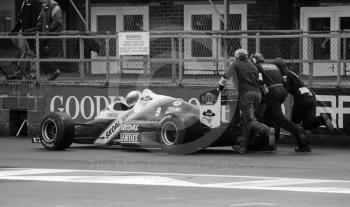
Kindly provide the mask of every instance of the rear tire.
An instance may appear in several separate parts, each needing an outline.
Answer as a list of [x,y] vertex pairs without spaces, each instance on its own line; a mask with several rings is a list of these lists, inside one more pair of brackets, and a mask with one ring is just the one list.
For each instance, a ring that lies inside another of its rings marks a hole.
[[182,144],[184,144],[185,136],[185,128],[184,124],[180,119],[175,116],[171,115],[166,115],[160,122],[160,141],[162,149],[162,151],[167,153],[170,154],[181,154],[182,149],[181,151]]
[[42,144],[46,149],[51,150],[63,150],[67,148],[71,145],[74,138],[75,132],[75,127],[74,123],[72,119],[68,114],[61,112],[51,112],[45,117],[41,123],[40,130],[40,139]]

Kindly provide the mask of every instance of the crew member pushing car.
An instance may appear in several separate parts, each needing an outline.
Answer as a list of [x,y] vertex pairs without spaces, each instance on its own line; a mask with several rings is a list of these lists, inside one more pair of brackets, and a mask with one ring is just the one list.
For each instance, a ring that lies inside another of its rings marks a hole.
[[284,80],[281,72],[276,65],[267,63],[265,63],[264,58],[260,53],[257,53],[252,56],[252,62],[256,64],[263,77],[263,81],[266,86],[264,92],[264,103],[265,105],[263,113],[263,122],[269,126],[274,127],[276,132],[275,137],[278,142],[281,127],[291,132],[296,139],[298,144],[296,151],[301,152],[306,152],[311,151],[310,145],[303,128],[299,125],[297,125],[287,119],[283,114],[281,106],[285,100],[288,94],[284,86]]
[[241,129],[242,131],[243,137],[238,138],[238,144],[233,145],[234,150],[240,153],[246,153],[249,148],[256,143],[255,137],[256,138],[260,136],[251,136],[251,130],[256,132],[256,134],[262,134],[269,138],[269,144],[274,144],[274,129],[269,127],[262,123],[258,122],[255,116],[255,112],[261,100],[261,94],[259,86],[259,72],[255,65],[248,60],[248,54],[246,50],[242,49],[237,49],[234,54],[235,58],[235,62],[225,71],[225,73],[219,82],[219,89],[222,90],[227,83],[227,80],[234,76],[235,73],[237,75],[238,83],[239,94],[238,101],[238,106],[242,113]]
[[309,130],[317,128],[321,126],[321,125],[325,125],[329,130],[333,130],[333,126],[331,121],[328,115],[324,114],[320,116],[316,116],[316,110],[317,102],[315,97],[315,93],[310,89],[306,87],[302,80],[300,79],[298,75],[293,72],[289,70],[284,60],[280,58],[276,58],[273,62],[280,70],[284,77],[286,81],[286,88],[288,92],[293,96],[294,103],[292,109],[292,121],[297,124],[301,124],[304,128],[304,129]]

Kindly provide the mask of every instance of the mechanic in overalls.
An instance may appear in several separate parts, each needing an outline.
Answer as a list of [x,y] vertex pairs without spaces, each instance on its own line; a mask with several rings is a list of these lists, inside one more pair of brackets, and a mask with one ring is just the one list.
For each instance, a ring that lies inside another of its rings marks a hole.
[[262,88],[264,96],[264,107],[261,107],[264,112],[259,112],[263,114],[263,122],[269,126],[275,128],[275,134],[276,140],[278,143],[280,132],[280,127],[281,127],[290,132],[297,140],[298,146],[295,150],[297,152],[310,152],[311,148],[309,144],[309,140],[307,138],[304,130],[301,126],[294,123],[288,120],[283,113],[281,106],[285,100],[287,96],[287,91],[284,86],[284,80],[281,72],[276,65],[267,63],[265,63],[264,58],[260,53],[255,53],[251,58],[252,62],[257,66],[262,75],[263,79],[264,86]]
[[274,135],[275,132],[273,128],[270,128],[266,125],[262,123],[258,122],[255,116],[255,112],[261,100],[261,94],[259,86],[259,72],[255,65],[249,61],[247,51],[243,49],[237,49],[234,54],[235,58],[235,62],[227,69],[222,77],[219,82],[219,90],[222,90],[225,86],[230,78],[234,76],[234,73],[236,73],[238,81],[238,90],[239,94],[238,99],[238,106],[242,113],[242,119],[241,124],[242,136],[237,139],[237,144],[233,144],[233,150],[239,153],[246,153],[250,146],[254,144],[259,137],[260,136],[251,136],[251,131],[258,132],[255,134],[261,134],[269,138],[270,142],[273,142],[268,144],[273,144],[275,140]]
[[328,130],[333,130],[333,126],[332,122],[327,114],[323,114],[320,116],[316,116],[316,109],[317,103],[316,99],[315,94],[311,89],[307,88],[303,82],[298,75],[293,72],[289,70],[284,60],[280,58],[276,58],[272,63],[276,65],[280,70],[286,82],[285,84],[286,86],[287,92],[291,94],[293,98],[294,103],[292,109],[292,122],[299,124],[303,126],[305,130],[311,130],[319,127],[322,125],[326,126]]

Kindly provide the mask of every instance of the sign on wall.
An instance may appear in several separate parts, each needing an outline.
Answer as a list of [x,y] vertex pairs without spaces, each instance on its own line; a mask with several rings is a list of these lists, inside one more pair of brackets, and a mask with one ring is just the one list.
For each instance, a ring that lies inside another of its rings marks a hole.
[[[130,91],[136,88],[121,88],[115,91],[107,88],[89,88],[89,91],[84,88],[66,88],[62,87],[56,88],[54,87],[47,90],[46,97],[46,105],[48,111],[58,111],[67,112],[75,121],[84,122],[91,120],[105,107],[120,98],[120,96],[125,96]],[[319,90],[321,89],[313,89],[318,95],[316,96],[318,103],[316,110],[316,114],[326,113],[330,115],[334,125],[343,132],[350,135],[350,123],[350,91],[335,89]],[[152,90],[156,93],[182,98],[187,101],[197,97],[205,91],[212,89],[210,88],[153,88]],[[290,118],[291,102],[292,101],[288,100],[284,103],[284,106],[287,118]],[[135,89],[139,91],[143,89]]]
[[318,94],[316,97],[318,104],[316,111],[316,115],[323,113],[329,114],[332,120],[334,126],[338,128],[347,134],[350,134],[350,128],[347,126],[350,126],[350,91],[345,89],[315,89],[316,94]]
[[119,48],[119,55],[149,55],[150,53],[150,41],[149,32],[120,32],[118,36]]

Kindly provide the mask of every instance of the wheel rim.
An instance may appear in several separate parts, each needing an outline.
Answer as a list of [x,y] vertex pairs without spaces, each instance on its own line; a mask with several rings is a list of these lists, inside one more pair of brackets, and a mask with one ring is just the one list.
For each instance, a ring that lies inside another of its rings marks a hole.
[[43,123],[42,131],[43,139],[47,142],[51,142],[56,139],[57,135],[57,126],[54,120],[48,119]]
[[175,123],[171,122],[166,122],[163,126],[161,131],[161,135],[163,142],[167,145],[172,145],[176,144],[176,141],[178,137],[178,129]]

